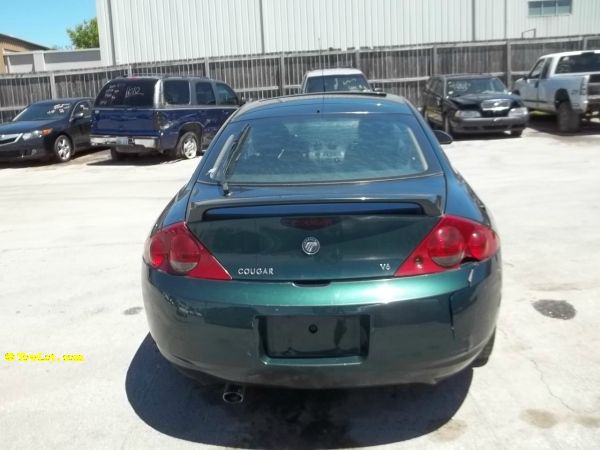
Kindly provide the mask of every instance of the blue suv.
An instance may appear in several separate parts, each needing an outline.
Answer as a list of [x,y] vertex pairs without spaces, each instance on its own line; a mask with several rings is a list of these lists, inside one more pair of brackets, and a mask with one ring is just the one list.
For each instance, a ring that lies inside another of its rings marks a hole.
[[242,103],[234,91],[225,83],[205,78],[186,77],[149,76],[120,78],[109,81],[101,90],[95,101],[92,119],[92,130],[90,139],[92,146],[110,147],[113,161],[122,159],[128,154],[142,154],[158,152],[174,159],[180,158],[189,159],[194,158],[210,142],[221,126]]

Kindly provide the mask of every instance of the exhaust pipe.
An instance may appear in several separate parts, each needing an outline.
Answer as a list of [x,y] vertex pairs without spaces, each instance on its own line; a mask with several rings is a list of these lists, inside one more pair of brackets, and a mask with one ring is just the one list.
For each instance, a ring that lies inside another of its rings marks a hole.
[[226,384],[223,393],[222,398],[224,402],[231,404],[238,404],[244,402],[245,391],[245,387],[241,385],[233,384]]

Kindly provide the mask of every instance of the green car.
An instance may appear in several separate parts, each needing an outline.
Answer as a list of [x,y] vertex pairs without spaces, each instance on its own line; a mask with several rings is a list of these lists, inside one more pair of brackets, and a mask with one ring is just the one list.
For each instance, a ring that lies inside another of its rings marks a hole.
[[485,363],[492,349],[501,296],[501,261],[498,237],[488,210],[461,176],[453,170],[439,144],[452,140],[442,132],[433,132],[410,103],[400,97],[375,93],[341,93],[322,95],[301,95],[250,103],[234,113],[219,132],[188,183],[174,197],[157,220],[145,245],[142,281],[143,295],[151,333],[162,355],[183,372],[202,381],[215,380],[228,384],[223,398],[241,402],[245,385],[264,385],[297,388],[341,388],[408,383],[435,383],[472,365]]

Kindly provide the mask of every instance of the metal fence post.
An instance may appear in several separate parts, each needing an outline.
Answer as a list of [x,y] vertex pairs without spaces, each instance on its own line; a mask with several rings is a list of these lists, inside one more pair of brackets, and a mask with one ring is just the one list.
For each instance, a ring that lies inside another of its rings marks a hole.
[[583,37],[582,40],[582,50],[587,50],[588,48],[588,43],[589,37]]
[[512,82],[512,47],[511,43],[508,39],[506,42],[506,60],[505,64],[506,64],[505,70],[506,78],[506,84],[509,89],[511,88]]
[[279,84],[280,96],[284,96],[285,94],[285,89],[286,85],[285,78],[286,74],[285,67],[285,56],[283,53],[280,55],[279,62]]
[[51,97],[52,99],[56,99],[58,97],[57,94],[56,87],[55,76],[54,72],[51,72],[49,75],[49,80]]
[[361,67],[361,60],[360,49],[356,49],[354,53],[354,65],[356,69],[362,70]]
[[431,49],[431,75],[437,75],[438,73],[438,48],[435,44]]
[[128,77],[132,77],[133,75],[133,67],[130,63],[127,67],[127,71]]
[[205,77],[210,78],[210,67],[209,58],[207,57],[204,58],[204,63]]

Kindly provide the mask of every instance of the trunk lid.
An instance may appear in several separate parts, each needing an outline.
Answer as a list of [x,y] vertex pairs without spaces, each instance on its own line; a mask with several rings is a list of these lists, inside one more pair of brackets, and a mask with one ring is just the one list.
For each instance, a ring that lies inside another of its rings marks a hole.
[[129,136],[136,135],[140,136],[157,133],[153,109],[145,109],[133,108],[102,108],[94,110],[92,126],[92,133],[102,135],[118,135]]
[[297,187],[264,187],[233,189],[228,197],[223,197],[218,188],[203,186],[193,191],[188,218],[188,227],[211,252],[234,279],[269,281],[289,281],[306,284],[327,282],[334,280],[375,278],[392,276],[403,261],[438,222],[445,202],[445,180],[442,173],[430,176],[403,180],[373,182],[361,184]]

